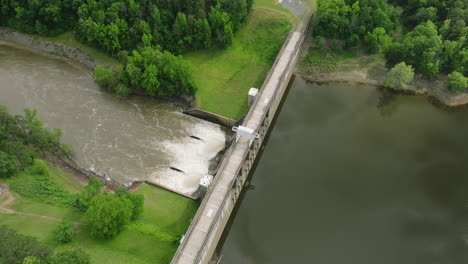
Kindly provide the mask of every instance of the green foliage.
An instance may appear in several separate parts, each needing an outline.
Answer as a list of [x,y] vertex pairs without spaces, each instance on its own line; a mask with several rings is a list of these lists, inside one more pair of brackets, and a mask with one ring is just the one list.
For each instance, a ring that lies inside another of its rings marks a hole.
[[410,66],[412,65],[406,65],[405,62],[401,62],[393,67],[388,73],[385,81],[385,85],[392,88],[398,89],[405,88],[413,81],[414,75],[414,69]]
[[65,206],[70,207],[74,205],[75,196],[71,194],[51,178],[46,164],[41,160],[35,160],[33,165],[29,167],[29,173],[27,174],[23,173],[12,178],[9,182],[11,189],[21,195],[32,199],[36,201],[61,206]]
[[328,38],[345,39],[350,38],[352,34],[356,34],[362,37],[368,33],[379,27],[384,28],[386,32],[391,32],[395,27],[396,19],[398,14],[395,8],[388,4],[386,0],[364,0],[356,1],[334,0],[318,0],[317,15],[314,25],[314,35],[320,35]]
[[2,151],[0,151],[0,178],[10,177],[14,175],[17,171],[18,170],[16,162],[13,156],[9,155],[6,153]]
[[[0,263],[17,264],[21,264],[25,261],[34,261],[31,259],[35,258],[43,261],[50,255],[51,251],[49,248],[39,243],[36,239],[32,237],[19,234],[15,231],[5,226],[0,226]],[[24,259],[29,258],[26,260]]]
[[186,94],[194,94],[196,90],[191,68],[180,56],[175,56],[171,53],[167,51],[162,52],[158,49],[153,47],[145,47],[138,51],[134,50],[133,55],[128,57],[128,62],[121,70],[120,79],[127,85],[142,89],[147,94],[151,96],[161,95],[176,96]]
[[103,183],[96,179],[92,178],[89,181],[88,185],[85,187],[84,191],[77,196],[73,204],[74,207],[79,210],[83,212],[87,211],[93,198],[101,192],[101,188],[104,186]]
[[25,258],[24,259],[22,263],[23,264],[41,264],[41,260],[33,256],[29,256]]
[[[24,116],[19,115],[15,116],[9,114],[6,106],[0,106],[0,176],[11,176],[16,169],[23,170],[27,167],[32,164],[37,152],[56,151],[62,151],[60,142],[61,132],[59,129],[52,131],[43,127],[43,123],[37,118],[37,110],[24,109]],[[12,170],[12,164],[16,164],[15,170]]]
[[126,97],[132,93],[132,90],[122,83],[119,83],[116,88],[115,91],[117,95]]
[[441,37],[437,34],[437,27],[430,21],[418,25],[413,31],[412,31],[405,36],[404,40],[400,43],[397,42],[390,45],[385,55],[387,60],[390,65],[394,65],[402,60],[408,64],[414,66],[416,71],[421,73],[429,77],[435,77],[440,70],[440,57],[443,51],[443,45]]
[[349,48],[356,47],[358,45],[359,41],[359,36],[356,34],[352,34],[345,42],[344,48],[345,46],[345,48]]
[[119,197],[123,199],[127,199],[131,203],[132,207],[132,214],[131,218],[132,220],[136,220],[143,212],[144,198],[144,196],[139,194],[133,194],[129,192],[125,189],[120,188],[115,191],[117,197]]
[[72,237],[74,232],[72,223],[71,223],[67,221],[62,221],[53,232],[54,238],[58,243],[64,244],[68,243],[72,241]]
[[464,76],[460,73],[455,71],[448,75],[448,88],[453,91],[458,91],[463,92],[467,90],[468,86],[468,78]]
[[368,47],[369,54],[370,53],[377,53],[383,48],[387,47],[391,41],[391,39],[386,33],[385,29],[381,27],[376,27],[372,32],[368,32],[365,37],[364,39]]
[[130,220],[132,216],[132,204],[128,199],[116,197],[110,194],[100,193],[93,198],[86,214],[91,228],[91,234],[96,237],[109,239],[115,237],[124,227]]
[[106,68],[103,66],[96,66],[94,69],[94,77],[97,83],[104,87],[113,88],[117,85],[118,81],[116,74],[111,70]]
[[324,38],[320,36],[316,36],[314,39],[314,44],[317,48],[322,49],[326,48],[326,42]]
[[89,255],[84,252],[83,251],[78,249],[73,249],[75,250],[69,250],[60,252],[50,257],[49,258],[47,263],[50,264],[89,264],[91,263]]

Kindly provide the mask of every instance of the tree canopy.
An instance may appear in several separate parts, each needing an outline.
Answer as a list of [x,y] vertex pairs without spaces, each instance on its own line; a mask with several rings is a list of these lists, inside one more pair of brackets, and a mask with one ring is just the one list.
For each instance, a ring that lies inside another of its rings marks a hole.
[[429,78],[434,78],[441,73],[447,74],[454,71],[466,76],[468,75],[468,50],[466,40],[468,32],[467,18],[468,10],[468,1],[455,0],[435,1],[373,0],[319,0],[313,33],[317,39],[318,36],[335,39],[344,40],[346,48],[354,47],[356,42],[360,41],[366,45],[369,53],[383,52],[390,68],[401,62],[414,66],[415,71]]

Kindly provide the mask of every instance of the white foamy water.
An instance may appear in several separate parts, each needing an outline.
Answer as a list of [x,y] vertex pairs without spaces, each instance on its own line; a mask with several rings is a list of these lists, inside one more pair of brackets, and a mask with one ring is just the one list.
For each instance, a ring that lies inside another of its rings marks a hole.
[[181,170],[181,172],[168,168],[159,171],[155,171],[149,180],[160,185],[168,187],[175,190],[183,190],[184,194],[190,195],[196,191],[200,179],[207,174],[211,159],[215,157],[217,153],[223,149],[225,144],[225,138],[224,133],[220,133],[204,123],[203,122],[193,124],[190,129],[190,133],[201,140],[190,137],[178,141],[168,140],[161,143],[167,152],[171,157],[171,166]]
[[[221,127],[215,124],[182,114],[179,108],[162,101],[143,97],[133,97],[122,99],[99,88],[88,72],[64,62],[37,55],[26,51],[0,45],[0,104],[7,105],[12,113],[21,113],[25,107],[38,109],[40,118],[49,127],[61,127],[63,132],[63,141],[72,147],[72,155],[79,165],[103,175],[126,186],[134,181],[149,181],[190,196],[197,188],[199,181],[208,172],[210,161],[225,145],[225,133]],[[170,167],[179,168],[183,173],[171,170]],[[189,136],[196,136],[203,140],[194,139]]]

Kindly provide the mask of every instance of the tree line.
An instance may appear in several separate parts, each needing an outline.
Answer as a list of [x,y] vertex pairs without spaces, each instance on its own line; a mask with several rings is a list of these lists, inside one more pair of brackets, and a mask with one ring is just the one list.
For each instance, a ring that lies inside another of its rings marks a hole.
[[[50,0],[45,2],[37,0],[0,0],[0,26],[9,26],[25,32],[48,36],[54,36],[67,31],[73,30],[80,41],[98,48],[119,59],[123,63],[120,87],[115,80],[114,89],[123,95],[131,92],[131,88],[141,89],[151,95],[169,95],[194,94],[196,88],[188,65],[180,58],[171,54],[178,55],[186,51],[207,48],[215,45],[224,47],[232,43],[233,34],[244,20],[252,8],[253,0],[101,0]],[[140,53],[146,61],[151,61],[149,65],[141,65],[139,55],[134,53]],[[157,86],[147,90],[148,84]],[[180,89],[175,87],[183,85]]]
[[449,74],[449,88],[456,90],[467,90],[468,62],[468,51],[466,41],[468,30],[467,20],[468,16],[468,2],[460,0],[434,0],[420,1],[386,0],[323,0],[318,2],[317,16],[314,26],[313,34],[318,41],[323,43],[323,38],[328,38],[340,40],[344,48],[350,48],[362,43],[366,46],[369,53],[383,53],[387,61],[388,66],[392,67],[402,62],[413,67],[415,72],[434,79],[439,73]]

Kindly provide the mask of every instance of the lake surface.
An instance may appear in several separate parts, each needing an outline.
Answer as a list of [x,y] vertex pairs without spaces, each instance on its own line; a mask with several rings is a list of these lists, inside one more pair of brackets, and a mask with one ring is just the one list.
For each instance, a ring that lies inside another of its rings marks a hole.
[[[63,61],[46,57],[21,49],[0,45],[0,105],[6,105],[12,113],[21,114],[24,108],[38,109],[39,118],[49,127],[60,127],[63,132],[63,141],[71,146],[74,158],[82,167],[104,174],[120,183],[127,184],[137,180],[147,180],[176,190],[185,194],[192,194],[198,186],[199,179],[208,173],[209,162],[225,145],[225,133],[219,126],[205,121],[182,114],[180,109],[168,103],[144,97],[133,97],[122,99],[99,88],[88,71]],[[181,169],[183,173],[171,170],[171,166]],[[203,139],[199,140],[190,137],[192,135]]]
[[311,84],[297,77],[290,90],[252,179],[252,183],[256,188],[247,192],[228,235],[222,251],[222,264],[278,263],[349,264],[467,264],[468,258],[468,109],[448,110],[432,105],[426,97],[396,95],[367,86],[352,86],[348,84]]

